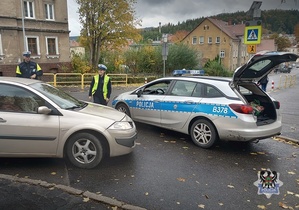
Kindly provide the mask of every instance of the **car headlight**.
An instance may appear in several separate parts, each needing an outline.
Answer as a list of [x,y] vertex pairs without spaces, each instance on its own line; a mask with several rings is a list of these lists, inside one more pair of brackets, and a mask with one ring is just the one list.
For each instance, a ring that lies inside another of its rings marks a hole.
[[123,130],[132,129],[133,127],[133,123],[131,122],[124,121],[120,122],[116,122],[109,127],[108,129],[115,130]]

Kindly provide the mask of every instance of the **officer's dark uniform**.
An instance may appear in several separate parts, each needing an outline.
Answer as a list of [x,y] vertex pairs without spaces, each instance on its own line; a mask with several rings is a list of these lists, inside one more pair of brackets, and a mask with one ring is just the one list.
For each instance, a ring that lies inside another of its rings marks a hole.
[[[24,61],[17,66],[16,71],[16,76],[19,77],[27,78],[31,78],[32,75],[36,74],[35,80],[36,79],[37,79],[44,74],[41,68],[38,64],[34,62],[29,60],[30,61]],[[30,52],[25,52],[24,51],[23,56],[28,57],[30,57]]]

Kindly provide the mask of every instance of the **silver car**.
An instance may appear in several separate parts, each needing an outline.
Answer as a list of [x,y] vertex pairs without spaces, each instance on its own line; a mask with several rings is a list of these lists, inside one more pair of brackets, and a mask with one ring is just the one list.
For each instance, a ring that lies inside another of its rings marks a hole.
[[261,78],[270,73],[273,68],[283,62],[291,61],[295,61],[298,56],[291,53],[268,52],[261,54],[256,54],[244,65],[238,68],[234,73],[233,78],[226,78],[201,76],[187,77],[171,77],[161,78],[146,84],[130,92],[123,93],[114,99],[112,103],[113,107],[131,116],[133,120],[181,132],[190,135],[194,143],[199,146],[205,148],[210,148],[216,143],[218,139],[230,141],[253,141],[268,138],[280,134],[282,127],[281,116],[279,111],[280,103],[274,100],[256,84]]
[[81,168],[91,168],[95,167],[100,163],[104,156],[117,156],[127,154],[131,152],[135,146],[135,142],[137,134],[135,124],[129,116],[110,107],[77,100],[66,93],[48,84],[38,80],[10,77],[0,77],[0,157],[46,157],[61,158],[65,157],[74,165]]

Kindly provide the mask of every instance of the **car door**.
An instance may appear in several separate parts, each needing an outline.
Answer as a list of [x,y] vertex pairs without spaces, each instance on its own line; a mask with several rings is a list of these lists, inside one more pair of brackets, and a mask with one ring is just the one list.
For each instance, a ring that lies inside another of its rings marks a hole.
[[138,121],[141,122],[153,124],[159,126],[161,122],[161,103],[162,103],[170,85],[171,81],[172,80],[160,80],[153,83],[149,83],[149,84],[143,87],[141,95],[138,98],[135,102],[135,104],[132,109],[132,115],[133,119]]
[[202,99],[202,92],[203,84],[189,81],[177,80],[173,87],[169,92],[169,94],[165,96],[164,101],[161,108],[161,123],[163,127],[174,129],[179,129],[183,127],[188,120],[194,110]]
[[18,154],[21,156],[26,154],[51,155],[55,155],[57,150],[59,131],[59,116],[53,115],[38,114],[37,111],[38,106],[45,105],[47,102],[42,98],[25,88],[6,84],[0,84],[0,97],[13,97],[15,100],[15,104],[19,106],[22,110],[8,110],[4,107],[0,105],[0,155]]
[[232,85],[236,87],[237,87],[239,82],[243,82],[254,81],[256,82],[267,75],[275,68],[282,63],[287,62],[296,61],[296,60],[299,56],[293,53],[287,52],[261,52],[263,53],[258,53],[251,57],[251,59],[245,64],[237,69],[234,73],[232,80]]

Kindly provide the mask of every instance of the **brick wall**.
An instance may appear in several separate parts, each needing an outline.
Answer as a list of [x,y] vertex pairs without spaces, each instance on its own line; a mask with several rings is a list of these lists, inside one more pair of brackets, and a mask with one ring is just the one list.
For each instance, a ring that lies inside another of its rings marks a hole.
[[[38,63],[42,69],[44,73],[59,73],[72,72],[72,70],[71,63],[65,63],[59,62],[61,63]],[[18,65],[7,64],[9,65],[0,65],[0,76],[12,76],[12,77],[16,76],[16,66]]]

